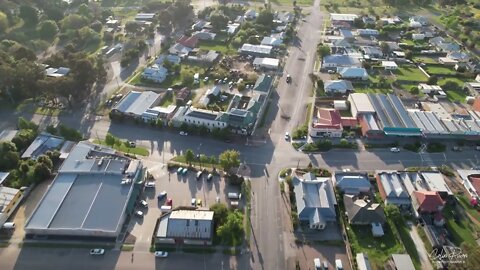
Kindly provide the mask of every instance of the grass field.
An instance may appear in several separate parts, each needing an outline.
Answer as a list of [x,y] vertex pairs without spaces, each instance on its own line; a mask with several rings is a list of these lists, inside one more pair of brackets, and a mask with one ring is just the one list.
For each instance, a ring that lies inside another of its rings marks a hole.
[[205,41],[203,40],[199,42],[199,47],[200,49],[217,51],[217,52],[221,52],[222,54],[231,55],[236,54],[237,51],[229,45],[224,42],[220,41],[212,40],[214,41]]
[[419,62],[427,64],[436,64],[440,63],[434,58],[430,57],[415,57],[412,59],[416,62]]
[[[463,90],[463,88],[464,80],[469,81],[465,79],[463,79],[451,77],[439,80],[437,84],[442,87],[445,92],[446,92],[447,96],[448,99],[453,102],[459,102],[464,103],[466,100],[467,95],[468,97],[468,93]],[[450,88],[446,87],[448,83],[448,82],[452,82],[456,83],[457,86],[454,88]]]
[[399,80],[403,81],[422,82],[426,82],[427,78],[425,74],[419,69],[415,66],[409,66],[403,65],[405,66],[400,66],[398,70],[395,73],[398,81]]
[[173,94],[167,94],[167,96],[163,99],[159,105],[159,106],[164,107],[168,107],[168,106],[173,104],[175,103],[175,99]]
[[463,207],[470,215],[472,217],[478,221],[479,223],[480,221],[480,213],[477,209],[472,207],[470,204],[469,199],[464,195],[458,195],[457,198],[460,203]]
[[111,147],[118,151],[124,152],[125,153],[139,155],[144,156],[148,156],[149,154],[149,150],[143,147],[130,147],[126,146],[123,142],[119,144],[115,144],[114,146],[108,145],[106,144],[104,140],[100,140],[96,139],[95,141],[94,139],[94,143],[103,145]]
[[443,66],[435,65],[428,65],[428,64],[423,67],[430,75],[453,75],[456,73],[454,69]]
[[466,242],[473,245],[477,245],[474,237],[479,231],[480,233],[480,228],[476,225],[468,218],[461,218],[458,223],[454,221],[453,214],[453,207],[449,205],[446,205],[443,212],[446,221],[446,225],[453,238],[453,241],[458,247],[461,243]]

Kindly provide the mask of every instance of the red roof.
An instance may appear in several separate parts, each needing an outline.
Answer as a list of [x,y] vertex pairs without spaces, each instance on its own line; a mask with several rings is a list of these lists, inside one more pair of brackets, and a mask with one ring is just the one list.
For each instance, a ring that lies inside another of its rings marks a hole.
[[319,108],[317,111],[317,116],[315,120],[311,125],[315,128],[319,128],[338,129],[342,129],[341,121],[341,117],[340,113],[336,110],[332,109],[325,109]]
[[469,177],[469,179],[472,185],[477,193],[480,193],[480,177]]
[[193,48],[195,48],[196,47],[199,40],[197,37],[191,37],[183,36],[177,40],[177,44],[178,43],[186,47]]
[[357,126],[359,123],[357,119],[358,118],[352,117],[343,117],[342,116],[341,121],[342,126],[353,127]]
[[475,111],[480,111],[480,97],[477,97],[477,99],[476,97],[472,106]]
[[420,211],[433,213],[438,211],[440,207],[444,205],[444,202],[438,193],[439,192],[431,191],[414,191],[414,194],[417,200],[419,207]]

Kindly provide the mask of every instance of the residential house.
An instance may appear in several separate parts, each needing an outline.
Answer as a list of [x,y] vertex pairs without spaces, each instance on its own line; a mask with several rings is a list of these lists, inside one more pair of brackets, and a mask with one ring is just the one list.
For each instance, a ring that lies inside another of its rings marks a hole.
[[411,205],[410,197],[403,183],[403,181],[399,173],[395,171],[376,171],[376,180],[380,195],[386,204],[391,204],[396,205],[402,208],[408,209]]
[[480,82],[467,82],[465,83],[464,84],[463,89],[465,89],[471,93],[471,95],[477,96],[480,92]]
[[70,68],[62,67],[57,68],[49,67],[47,64],[46,68],[45,73],[46,71],[46,76],[51,77],[55,77],[55,78],[67,76],[69,74],[70,70]]
[[261,42],[261,45],[267,45],[269,46],[276,47],[280,46],[283,42],[283,41],[284,40],[270,37],[264,37]]
[[346,215],[349,223],[355,225],[368,225],[372,226],[372,234],[377,237],[383,236],[384,234],[382,226],[386,223],[386,218],[383,209],[380,204],[374,203],[368,199],[365,198],[361,199],[354,195],[350,194],[344,194],[343,199],[345,207]]
[[346,28],[351,28],[353,24],[354,20],[358,18],[358,15],[354,14],[344,14],[334,13],[330,13],[330,19],[333,26],[345,29]]
[[151,22],[155,19],[156,15],[155,13],[138,13],[135,17],[135,21],[139,21],[143,22],[146,21]]
[[400,270],[415,270],[415,268],[413,262],[411,258],[408,254],[392,254],[390,259],[388,261],[385,266],[385,269]]
[[376,18],[372,16],[363,16],[362,19],[363,23],[366,24],[374,24],[376,20]]
[[467,70],[472,73],[478,74],[476,78],[476,81],[480,82],[480,63],[473,60],[467,62]]
[[339,112],[334,109],[328,109],[315,107],[313,116],[311,122],[310,129],[309,133],[311,137],[333,137],[338,138],[342,136],[343,128],[341,121],[341,117]]
[[196,63],[201,64],[206,66],[210,66],[217,61],[220,57],[220,53],[217,52],[212,50],[206,51],[196,48],[190,52],[186,59],[187,61]]
[[375,29],[358,29],[357,31],[357,35],[364,37],[377,37],[379,35],[379,31]]
[[216,34],[205,30],[201,30],[203,31],[198,31],[193,33],[192,36],[200,40],[214,40],[216,36]]
[[469,195],[471,204],[473,205],[477,205],[480,201],[480,170],[458,170],[458,173],[462,181],[462,183],[467,191]]
[[436,85],[431,85],[424,83],[420,83],[419,85],[418,83],[418,88],[422,93],[427,94],[433,94],[440,91],[444,91],[443,90],[440,86]]
[[253,66],[257,69],[273,70],[277,70],[279,66],[280,60],[275,58],[268,58],[256,57],[253,62]]
[[422,181],[422,185],[426,190],[431,191],[438,192],[438,193],[443,199],[447,199],[452,196],[453,196],[453,193],[447,184],[444,177],[442,173],[438,172],[419,172],[419,176],[421,177]]
[[175,96],[176,100],[176,104],[181,105],[185,105],[189,100],[190,94],[191,96],[191,90],[186,87],[185,87],[181,89],[177,91],[176,90]]
[[252,20],[256,19],[257,15],[257,12],[253,9],[248,9],[245,13],[244,15],[245,19],[250,20]]
[[447,54],[447,57],[454,60],[458,62],[462,62],[465,63],[470,61],[470,57],[467,53],[459,51],[452,51]]
[[105,25],[109,28],[117,29],[120,25],[120,21],[111,17],[109,17],[106,22]]
[[207,106],[210,102],[210,99],[213,98],[220,96],[221,90],[220,86],[216,85],[211,88],[207,90],[207,91],[199,103],[203,105],[203,106]]
[[286,24],[294,21],[295,15],[293,13],[289,12],[278,12],[274,15],[276,15],[276,19],[284,24]]
[[294,190],[296,201],[298,216],[301,223],[306,223],[312,229],[324,229],[328,224],[336,221],[336,216],[335,205],[337,204],[330,178],[318,178],[314,173],[307,173],[302,176],[294,175],[293,180]]
[[382,61],[382,67],[386,70],[397,70],[398,68],[398,66],[395,61]]
[[400,17],[396,16],[392,17],[384,17],[380,18],[380,22],[381,21],[385,24],[389,25],[393,25],[402,23],[403,21]]
[[362,46],[360,49],[366,59],[377,58],[381,58],[383,57],[383,53],[381,49],[379,47],[369,46]]
[[349,42],[353,42],[355,39],[355,38],[351,30],[347,29],[340,29],[339,32],[340,32],[340,36],[344,38],[343,39]]
[[226,30],[228,35],[232,36],[236,34],[236,33],[239,29],[240,28],[240,24],[238,23],[229,23]]
[[428,25],[428,19],[426,17],[422,16],[413,16],[409,18],[409,21],[412,22],[416,22],[420,23],[421,26],[425,26]]
[[199,38],[194,36],[190,36],[190,37],[184,35],[177,40],[177,44],[178,43],[184,46],[192,49],[197,47],[198,41],[199,43]]
[[170,54],[168,55],[162,55],[164,54],[160,55],[159,56],[154,62],[156,64],[160,66],[162,65],[167,61],[174,65],[176,64],[180,64],[181,60],[181,58],[177,55]]
[[336,69],[338,73],[342,79],[364,80],[368,80],[368,74],[366,70],[367,69],[355,67],[340,67]]
[[443,226],[445,222],[441,213],[445,204],[445,203],[437,192],[431,191],[414,191],[412,199],[412,205],[415,211],[421,214],[433,215],[433,221],[436,226]]
[[417,41],[424,40],[426,36],[424,35],[426,34],[420,33],[413,33],[412,36],[412,40]]
[[196,22],[192,25],[192,30],[200,31],[201,30],[206,26],[208,22],[203,20],[200,20]]
[[168,70],[162,66],[156,64],[152,64],[154,65],[145,68],[141,75],[143,79],[157,83],[162,83],[166,78],[168,74]]
[[254,45],[245,43],[242,46],[239,50],[240,53],[245,55],[249,55],[263,57],[267,57],[271,55],[271,52],[273,48],[272,46],[264,45]]
[[61,137],[57,136],[44,132],[43,132],[38,135],[23,153],[22,152],[21,159],[29,159],[36,160],[39,156],[44,155],[48,151],[58,150],[64,144],[65,140]]
[[339,171],[334,173],[332,179],[336,188],[341,192],[347,194],[358,195],[362,193],[368,194],[372,187],[368,178],[368,174],[359,172],[345,172]]
[[348,92],[353,92],[354,88],[351,82],[347,80],[329,80],[324,82],[324,90],[326,94],[340,94],[344,95]]
[[348,55],[338,54],[331,54],[333,55],[328,55],[323,58],[322,63],[322,67],[323,69],[327,69],[343,67],[361,67],[362,65],[359,59],[352,57]]
[[352,46],[350,42],[349,42],[345,39],[334,39],[331,43],[331,47],[340,47],[351,48]]
[[192,50],[192,48],[188,47],[185,46],[179,43],[176,43],[169,48],[169,53],[171,54],[178,55],[178,56],[183,58],[187,56]]

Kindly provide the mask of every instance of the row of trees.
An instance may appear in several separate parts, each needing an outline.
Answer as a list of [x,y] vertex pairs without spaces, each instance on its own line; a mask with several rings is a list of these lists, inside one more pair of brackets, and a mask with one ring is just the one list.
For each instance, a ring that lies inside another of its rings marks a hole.
[[218,159],[214,156],[209,157],[205,155],[201,154],[196,155],[193,150],[187,149],[184,154],[185,161],[190,165],[195,161],[200,162],[204,164],[218,164],[222,167],[224,171],[229,172],[233,168],[240,166],[240,153],[235,150],[227,150],[221,153],[218,157]]

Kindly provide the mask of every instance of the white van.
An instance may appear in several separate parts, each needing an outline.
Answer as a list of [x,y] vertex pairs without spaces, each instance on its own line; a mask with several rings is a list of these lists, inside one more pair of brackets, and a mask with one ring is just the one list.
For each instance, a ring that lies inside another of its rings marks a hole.
[[314,261],[314,269],[317,270],[321,270],[321,262],[319,258],[314,258],[313,263]]
[[241,195],[235,192],[229,192],[227,195],[228,198],[231,199],[240,199],[241,197]]
[[339,259],[337,259],[335,260],[336,270],[343,270],[343,268],[342,261]]
[[14,229],[15,227],[15,223],[13,222],[7,222],[1,227],[4,229]]
[[162,213],[169,212],[172,210],[172,206],[166,205],[162,205],[160,209]]

